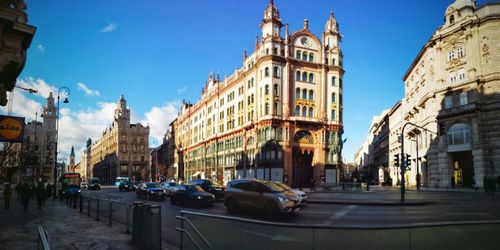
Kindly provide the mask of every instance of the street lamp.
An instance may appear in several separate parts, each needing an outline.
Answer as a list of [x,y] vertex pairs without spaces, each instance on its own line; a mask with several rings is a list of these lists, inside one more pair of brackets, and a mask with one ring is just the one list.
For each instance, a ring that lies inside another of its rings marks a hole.
[[64,94],[65,96],[63,103],[69,103],[68,97],[70,93],[70,89],[66,87],[61,87],[58,89],[57,102],[57,108],[56,129],[55,148],[54,169],[54,181],[55,185],[54,192],[54,197],[56,197],[57,191],[57,164],[58,144],[58,130],[60,106],[60,100],[61,94]]

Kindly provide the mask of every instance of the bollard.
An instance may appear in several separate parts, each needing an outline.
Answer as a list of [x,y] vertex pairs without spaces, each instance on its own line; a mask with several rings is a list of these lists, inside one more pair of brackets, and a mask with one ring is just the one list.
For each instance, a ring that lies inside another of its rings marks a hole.
[[84,212],[83,211],[83,196],[80,196],[80,201],[79,205],[80,213]]
[[101,200],[97,199],[96,200],[97,204],[96,213],[96,220],[99,221],[99,201]]
[[88,217],[90,217],[90,209],[91,205],[90,207],[91,203],[90,205],[91,201],[91,199],[92,198],[88,197],[88,208],[87,213],[88,211]]
[[110,200],[108,200],[109,208],[109,212],[108,221],[109,219],[108,223],[111,228],[112,224],[112,206],[113,202]]

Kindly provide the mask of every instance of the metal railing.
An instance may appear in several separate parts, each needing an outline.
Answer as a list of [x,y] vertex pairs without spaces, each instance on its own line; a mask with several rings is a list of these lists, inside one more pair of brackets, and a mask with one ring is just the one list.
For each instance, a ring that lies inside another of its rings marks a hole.
[[37,249],[48,250],[50,250],[49,237],[48,232],[44,230],[43,226],[39,225],[41,226],[38,226],[38,236],[37,245]]
[[360,192],[369,190],[367,184],[364,182],[339,182],[337,183],[317,183],[313,185],[310,189],[310,192]]
[[[498,249],[500,229],[500,220],[482,221],[425,223],[399,225],[380,225],[370,226],[348,225],[313,225],[272,222],[209,214],[182,210],[177,218],[182,220],[179,230],[181,234],[180,249],[202,249],[206,248],[217,249],[319,249],[366,249],[371,248],[382,249]],[[193,235],[198,235],[204,241],[211,243],[205,247],[201,246],[194,239]]]

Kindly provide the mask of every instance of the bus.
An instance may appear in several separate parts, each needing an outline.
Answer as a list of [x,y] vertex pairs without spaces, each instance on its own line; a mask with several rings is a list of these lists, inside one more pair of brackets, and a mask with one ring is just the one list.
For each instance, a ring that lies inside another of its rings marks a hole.
[[115,186],[119,186],[121,182],[130,181],[130,178],[128,177],[116,177],[115,182]]
[[59,194],[61,198],[76,197],[80,195],[81,191],[80,186],[81,182],[81,178],[80,173],[74,172],[68,172],[63,174],[61,178],[62,186],[61,191],[60,189]]

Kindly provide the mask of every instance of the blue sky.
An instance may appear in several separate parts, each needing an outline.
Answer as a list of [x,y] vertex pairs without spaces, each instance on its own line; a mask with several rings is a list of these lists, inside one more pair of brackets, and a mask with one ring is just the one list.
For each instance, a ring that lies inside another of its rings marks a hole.
[[[37,106],[44,103],[43,97],[58,87],[65,86],[71,88],[70,103],[61,107],[60,145],[64,158],[73,144],[78,152],[84,147],[87,136],[97,139],[107,125],[111,124],[114,105],[122,93],[132,110],[132,121],[150,124],[152,132],[151,144],[157,144],[169,123],[175,116],[179,101],[183,99],[196,103],[210,71],[230,76],[235,68],[241,67],[243,50],[253,52],[255,36],[261,34],[259,26],[269,0],[227,0],[207,1],[195,0],[173,1],[92,0],[78,1],[41,1],[27,0],[29,23],[38,28],[28,53],[26,66],[19,78],[19,85],[41,88],[40,94],[34,95],[16,92],[13,113],[33,119]],[[309,19],[309,29],[319,37],[332,9],[339,24],[343,39],[344,67],[346,71],[344,79],[344,121],[346,142],[343,154],[346,160],[351,161],[356,150],[360,147],[369,128],[372,117],[391,107],[404,96],[404,86],[401,79],[414,58],[436,28],[442,25],[445,9],[453,0],[385,1],[349,0],[325,1],[275,0],[283,23],[289,23],[291,32],[301,29],[305,18]]]

